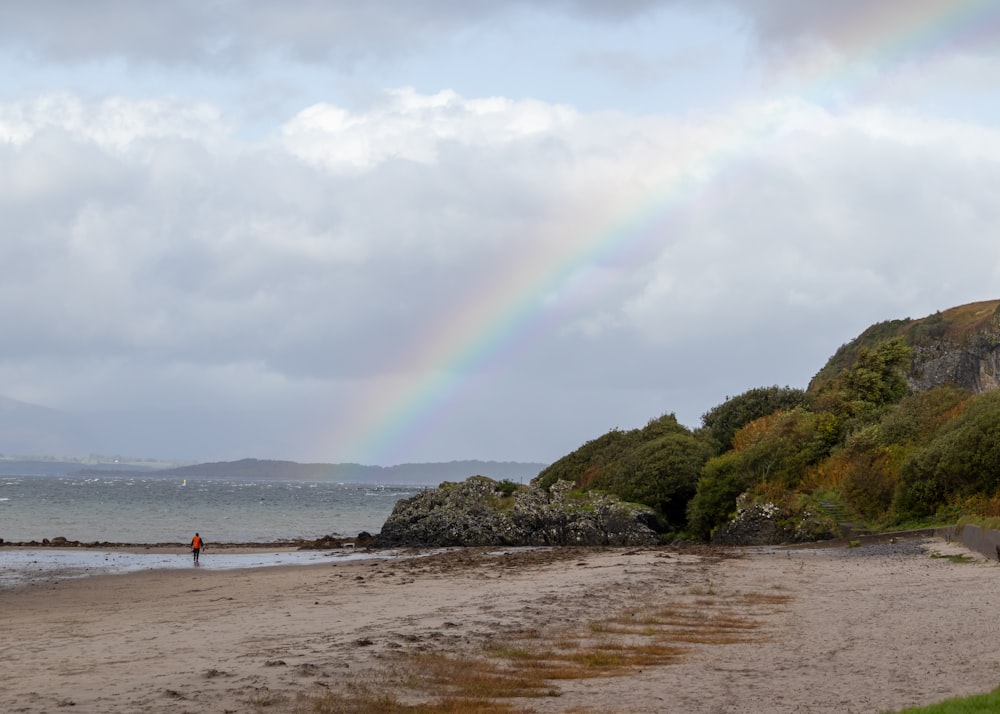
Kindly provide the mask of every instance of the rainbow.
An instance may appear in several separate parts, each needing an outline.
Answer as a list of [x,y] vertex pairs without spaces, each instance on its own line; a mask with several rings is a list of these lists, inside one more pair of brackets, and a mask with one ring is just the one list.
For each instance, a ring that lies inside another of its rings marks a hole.
[[[477,389],[545,335],[556,329],[563,311],[547,305],[547,297],[567,294],[576,305],[612,288],[579,277],[605,265],[635,266],[651,256],[679,212],[698,201],[721,174],[731,172],[778,140],[795,103],[778,102],[743,123],[735,122],[730,134],[699,151],[655,190],[605,216],[564,221],[562,239],[548,242],[545,254],[511,260],[495,269],[493,279],[443,321],[440,328],[407,351],[406,364],[399,366],[396,377],[385,378],[343,413],[335,427],[342,443],[349,443],[345,460],[373,464],[397,464],[410,448],[440,427],[456,406],[476,395]],[[860,102],[890,92],[942,52],[978,43],[1000,20],[997,0],[977,0],[972,2],[916,3],[903,23],[874,4],[865,21],[837,38],[847,50],[842,60],[813,67],[797,80],[794,95],[817,104]]]

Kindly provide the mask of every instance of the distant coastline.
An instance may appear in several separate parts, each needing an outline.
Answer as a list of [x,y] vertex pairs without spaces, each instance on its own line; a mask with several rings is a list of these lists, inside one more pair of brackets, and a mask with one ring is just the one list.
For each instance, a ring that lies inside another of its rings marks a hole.
[[443,481],[461,481],[473,475],[485,475],[497,480],[509,480],[519,483],[527,483],[546,467],[545,463],[468,460],[447,462],[401,464],[387,467],[357,464],[304,463],[276,460],[246,459],[185,465],[170,465],[164,468],[162,462],[154,465],[141,462],[0,458],[0,476],[42,476],[125,477],[268,481],[302,481],[370,484],[437,485]]

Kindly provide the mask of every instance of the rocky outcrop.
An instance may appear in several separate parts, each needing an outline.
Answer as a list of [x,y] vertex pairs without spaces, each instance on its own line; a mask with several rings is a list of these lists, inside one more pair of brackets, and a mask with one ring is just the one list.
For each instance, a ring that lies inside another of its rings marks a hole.
[[839,529],[832,519],[808,508],[798,509],[783,508],[771,502],[751,503],[745,494],[737,500],[737,513],[731,520],[721,526],[712,534],[711,541],[713,545],[773,545],[810,542],[834,538],[839,535]]
[[911,369],[906,376],[909,387],[914,391],[926,391],[943,384],[952,383],[964,388],[975,394],[996,389],[1000,384],[1000,330],[990,330],[968,336],[963,343],[958,344],[945,340],[926,345],[917,345],[912,348]]
[[634,545],[659,543],[660,539],[650,525],[657,519],[651,509],[621,502],[609,496],[592,493],[584,497],[571,492],[572,484],[561,480],[549,488],[500,483],[483,476],[474,476],[461,483],[448,483],[397,502],[376,540],[378,546],[533,546],[556,545]]

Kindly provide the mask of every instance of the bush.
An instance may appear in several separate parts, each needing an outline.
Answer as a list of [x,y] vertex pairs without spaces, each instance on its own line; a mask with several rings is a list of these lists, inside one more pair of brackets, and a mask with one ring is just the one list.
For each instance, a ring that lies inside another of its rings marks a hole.
[[684,526],[687,504],[695,492],[702,467],[714,450],[710,442],[681,425],[672,413],[649,421],[645,427],[628,431],[614,430],[585,444],[545,469],[533,480],[533,484],[546,487],[560,480],[569,481],[578,489],[596,491],[614,495],[625,501],[641,504],[656,510],[665,520],[666,528],[679,529]]
[[962,413],[943,426],[928,446],[913,453],[901,467],[902,480],[894,502],[898,514],[903,518],[931,516],[951,500],[979,493],[992,495],[1000,491],[1000,392],[989,392],[973,398]]
[[708,539],[715,528],[724,523],[735,513],[737,498],[751,486],[753,481],[752,475],[745,469],[741,456],[733,451],[708,460],[703,469],[702,475],[698,482],[697,489],[687,508],[688,531],[697,538]]
[[879,443],[879,430],[875,427],[870,427],[852,435],[848,440],[844,450],[835,457],[843,462],[845,468],[841,488],[844,500],[853,510],[870,520],[877,520],[884,517],[891,505],[898,482],[898,470],[893,458],[893,451]]
[[787,387],[770,386],[772,387],[751,389],[713,408],[702,416],[702,426],[718,443],[721,450],[726,451],[733,447],[733,438],[738,431],[751,422],[780,410],[787,411],[808,404],[808,398],[804,390]]

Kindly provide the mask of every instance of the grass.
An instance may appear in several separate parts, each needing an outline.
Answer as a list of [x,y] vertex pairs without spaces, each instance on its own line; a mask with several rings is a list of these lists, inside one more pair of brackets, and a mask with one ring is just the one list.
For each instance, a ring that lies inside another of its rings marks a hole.
[[255,711],[295,714],[407,714],[520,714],[531,711],[513,700],[559,697],[559,682],[625,676],[647,668],[668,666],[683,660],[695,646],[715,646],[749,642],[761,637],[759,616],[769,614],[792,599],[781,593],[740,592],[719,594],[710,588],[692,588],[687,594],[660,606],[626,607],[610,617],[583,622],[573,627],[557,627],[528,631],[514,637],[496,639],[478,652],[453,653],[414,651],[399,653],[375,676],[336,692],[329,690],[299,694],[293,702],[281,702],[275,697],[258,695],[249,702]]
[[910,708],[903,710],[897,714],[991,714],[1000,711],[1000,687],[990,692],[985,694],[968,697],[950,699],[937,704],[921,707]]
[[973,515],[964,515],[957,520],[957,529],[959,532],[964,525],[976,525],[985,530],[1000,530],[1000,517],[989,517]]
[[945,555],[935,551],[931,553],[930,557],[937,559],[947,559],[953,563],[971,563],[975,562],[975,558],[964,554],[957,554]]

